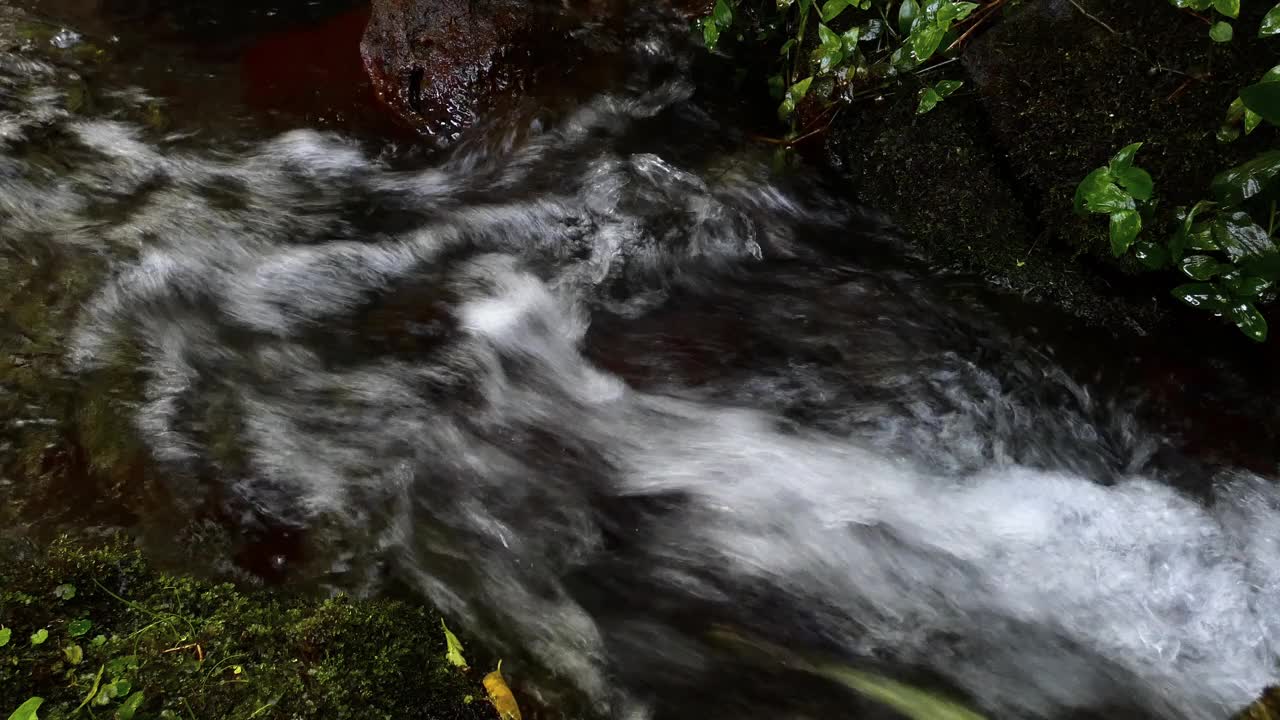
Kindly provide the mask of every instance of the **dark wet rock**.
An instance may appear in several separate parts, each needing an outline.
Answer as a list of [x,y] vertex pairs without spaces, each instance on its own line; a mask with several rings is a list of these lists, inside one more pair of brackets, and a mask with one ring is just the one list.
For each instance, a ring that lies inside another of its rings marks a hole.
[[[360,48],[380,98],[414,127],[446,140],[463,128],[528,98],[550,106],[603,89],[617,75],[616,36],[631,5],[623,0],[571,0],[564,2],[505,0],[374,0],[371,18]],[[706,12],[706,0],[670,0],[648,4],[688,17]]]
[[361,46],[365,63],[381,98],[403,117],[431,134],[448,134],[466,126],[497,106],[497,99],[528,93],[539,83],[572,74],[588,57],[587,49],[574,38],[572,16],[560,12],[556,5],[503,0],[374,0],[372,15]]

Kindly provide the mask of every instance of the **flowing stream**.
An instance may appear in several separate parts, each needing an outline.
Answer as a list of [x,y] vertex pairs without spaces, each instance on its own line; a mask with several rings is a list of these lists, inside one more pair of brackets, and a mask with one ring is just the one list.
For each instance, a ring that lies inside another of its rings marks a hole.
[[[625,32],[626,83],[561,116],[507,118],[448,151],[424,154],[346,134],[307,128],[251,137],[218,128],[150,125],[158,100],[134,85],[103,78],[88,109],[73,101],[86,67],[21,50],[0,53],[0,259],[7,282],[42,261],[54,284],[87,273],[85,301],[74,303],[59,361],[69,383],[118,383],[110,431],[136,436],[176,518],[215,505],[229,527],[284,529],[335,584],[371,591],[393,579],[431,603],[526,676],[529,696],[614,718],[875,716],[875,705],[722,641],[725,634],[942,689],[994,718],[1226,718],[1275,680],[1280,610],[1280,495],[1269,478],[1187,458],[1133,409],[1142,397],[1077,375],[977,288],[931,275],[885,219],[845,201],[805,172],[779,176],[697,97],[680,24],[643,15]],[[42,409],[26,407],[11,418],[6,443],[42,421]],[[0,490],[22,494],[24,479],[9,475]]]

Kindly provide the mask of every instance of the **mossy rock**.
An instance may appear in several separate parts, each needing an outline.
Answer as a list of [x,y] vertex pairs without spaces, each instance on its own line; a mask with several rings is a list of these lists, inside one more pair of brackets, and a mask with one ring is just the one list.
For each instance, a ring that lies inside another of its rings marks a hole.
[[[64,538],[42,552],[11,544],[0,557],[0,624],[11,630],[8,644],[0,649],[0,706],[3,715],[33,696],[45,699],[39,717],[52,719],[82,716],[115,717],[130,695],[142,693],[137,718],[388,718],[489,719],[495,716],[478,676],[447,664],[440,618],[425,608],[396,601],[355,599],[343,596],[321,599],[242,591],[232,586],[156,572],[124,541],[118,538],[101,547],[88,549]],[[34,645],[32,635],[45,632],[48,638]]]

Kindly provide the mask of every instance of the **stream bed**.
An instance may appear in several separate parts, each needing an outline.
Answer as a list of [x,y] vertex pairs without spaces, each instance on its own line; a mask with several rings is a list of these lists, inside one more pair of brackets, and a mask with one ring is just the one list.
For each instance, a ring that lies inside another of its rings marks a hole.
[[993,718],[1227,718],[1275,680],[1280,611],[1280,500],[1273,457],[1225,458],[1203,448],[1214,421],[1156,411],[1128,346],[966,279],[935,273],[887,218],[848,200],[817,170],[780,174],[693,80],[697,54],[681,21],[638,10],[615,37],[626,78],[573,110],[495,118],[447,149],[428,148],[377,112],[354,50],[365,11],[341,2],[217,11],[216,5],[33,0],[0,9],[0,302],[6,306],[0,393],[4,533],[33,536],[127,528],[168,565],[248,582],[421,597],[500,655],[542,707],[613,718],[875,717],[885,709],[811,677],[764,647],[940,688]]

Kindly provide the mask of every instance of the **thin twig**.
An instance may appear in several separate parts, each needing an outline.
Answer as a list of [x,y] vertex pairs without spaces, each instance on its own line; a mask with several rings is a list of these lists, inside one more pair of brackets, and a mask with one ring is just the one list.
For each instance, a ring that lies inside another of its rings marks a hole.
[[1183,12],[1188,15],[1206,24],[1207,25],[1212,26],[1213,22],[1209,19],[1189,9],[1184,8]]
[[1170,102],[1172,101],[1186,91],[1198,78],[1192,77],[1187,77],[1189,78],[1182,83],[1166,98],[1165,102]]
[[917,77],[931,72],[946,65],[959,61],[960,57],[955,57],[936,63],[924,69],[914,72]]
[[1068,0],[1076,9],[1086,17],[1099,25],[1114,35],[1120,35],[1117,31],[1109,25],[1100,19],[1086,11],[1083,7],[1074,0]]
[[[830,128],[838,114],[844,108],[835,108],[835,112],[831,116],[822,126],[809,131],[802,135],[793,139],[778,138],[756,135],[752,135],[751,139],[759,142],[787,147],[792,147],[812,137],[821,133]],[[828,108],[823,114],[831,110],[833,108]],[[818,119],[820,121],[823,115],[820,115]]]
[[994,0],[968,19],[971,23],[970,27],[952,43],[946,48],[945,52],[948,52],[959,47],[976,32],[979,28],[983,26],[985,20],[994,16],[996,10],[1005,4],[1006,0]]

